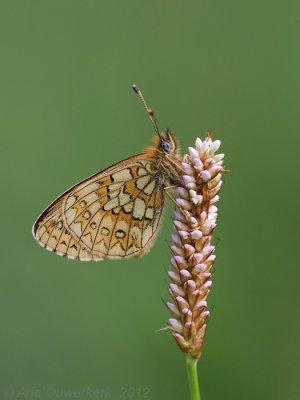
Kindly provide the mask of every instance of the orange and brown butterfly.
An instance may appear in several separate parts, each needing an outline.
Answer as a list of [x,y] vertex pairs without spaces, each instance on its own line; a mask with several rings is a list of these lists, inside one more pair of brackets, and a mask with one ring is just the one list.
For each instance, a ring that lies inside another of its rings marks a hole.
[[106,259],[123,259],[133,257],[141,257],[150,250],[157,236],[165,202],[165,194],[168,188],[176,186],[179,182],[179,176],[181,168],[181,159],[177,140],[170,130],[161,133],[158,128],[153,111],[148,107],[140,90],[137,86],[133,84],[133,89],[138,95],[146,109],[156,133],[154,140],[154,144],[143,152],[118,163],[88,178],[69,189],[53,202],[39,217],[33,227],[33,235],[41,246],[59,255],[82,261],[98,261]]

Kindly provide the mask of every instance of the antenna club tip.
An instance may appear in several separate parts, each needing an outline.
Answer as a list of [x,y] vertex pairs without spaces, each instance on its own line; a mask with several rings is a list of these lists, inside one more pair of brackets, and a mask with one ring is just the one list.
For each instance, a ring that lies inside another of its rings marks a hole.
[[139,87],[135,84],[134,85],[133,83],[132,88],[137,94],[140,90]]

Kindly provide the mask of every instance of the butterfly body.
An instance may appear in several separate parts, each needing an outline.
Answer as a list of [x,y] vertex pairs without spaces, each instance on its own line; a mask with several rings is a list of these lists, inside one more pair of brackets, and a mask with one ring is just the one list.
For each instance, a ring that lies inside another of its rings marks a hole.
[[133,257],[140,257],[149,251],[153,244],[157,235],[165,203],[165,188],[179,184],[180,156],[177,141],[171,131],[167,129],[166,133],[155,136],[154,145],[144,152],[114,165],[98,173],[75,185],[52,203],[39,217],[33,227],[33,234],[39,244],[48,250],[62,256],[83,261],[98,261],[106,259],[123,259]]

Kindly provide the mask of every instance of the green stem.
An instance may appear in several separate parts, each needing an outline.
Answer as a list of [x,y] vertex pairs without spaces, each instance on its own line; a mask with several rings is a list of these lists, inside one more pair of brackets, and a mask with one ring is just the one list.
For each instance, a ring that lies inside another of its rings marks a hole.
[[190,396],[191,400],[201,400],[197,370],[197,367],[198,359],[192,357],[188,354],[186,357],[186,362],[188,379],[190,391]]

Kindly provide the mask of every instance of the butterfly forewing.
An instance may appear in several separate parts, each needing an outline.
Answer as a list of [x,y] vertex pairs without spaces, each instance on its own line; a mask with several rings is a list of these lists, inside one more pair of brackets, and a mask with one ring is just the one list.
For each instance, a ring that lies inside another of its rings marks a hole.
[[43,247],[60,255],[84,261],[138,257],[146,253],[152,246],[156,236],[164,205],[163,187],[158,177],[155,159],[147,158],[145,154],[140,154],[117,164],[77,184],[61,196],[48,207],[37,220],[33,229],[34,236]]

